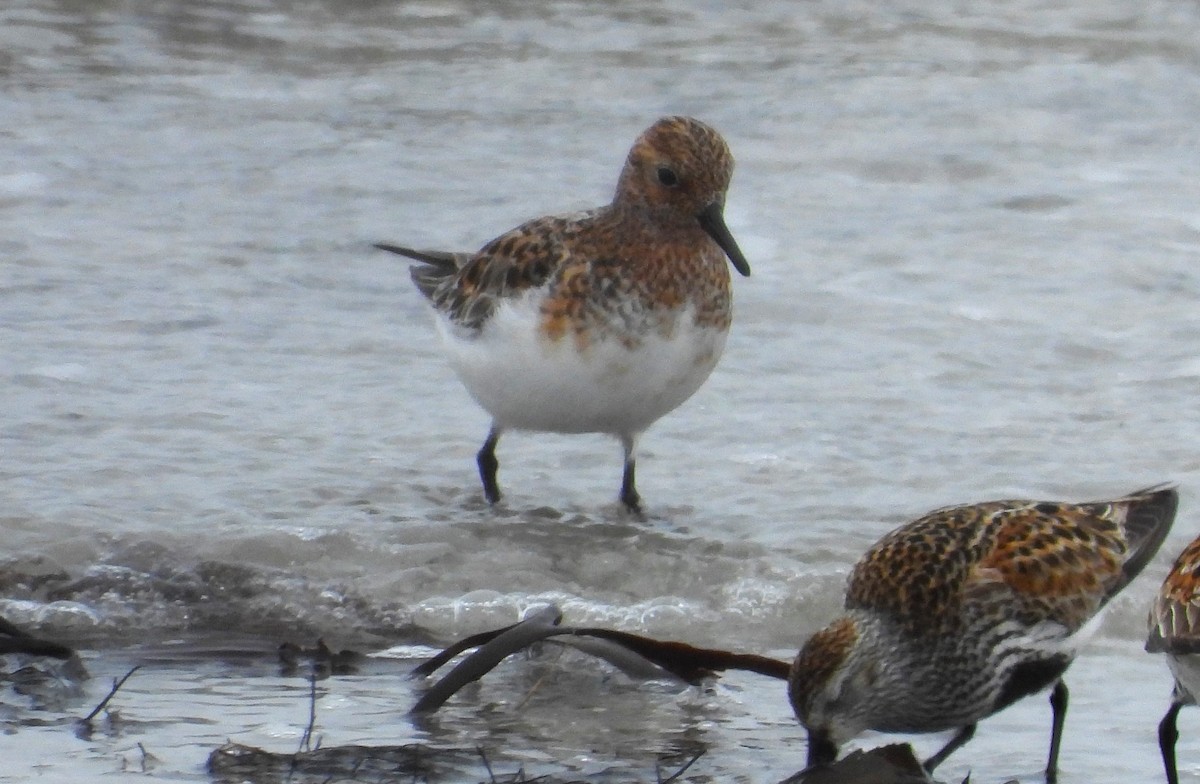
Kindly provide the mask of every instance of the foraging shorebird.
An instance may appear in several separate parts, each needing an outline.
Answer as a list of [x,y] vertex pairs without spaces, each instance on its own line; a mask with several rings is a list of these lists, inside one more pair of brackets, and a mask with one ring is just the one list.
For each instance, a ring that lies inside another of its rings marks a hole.
[[1069,692],[1061,679],[1104,605],[1142,571],[1166,537],[1175,516],[1179,496],[1173,487],[1160,486],[1108,501],[1080,504],[1005,500],[936,510],[887,534],[862,557],[849,578],[843,615],[807,640],[794,661],[789,678],[789,695],[796,714],[809,732],[809,765],[833,762],[841,745],[864,730],[915,733],[957,730],[948,743],[924,763],[930,772],[974,735],[976,723],[1022,698],[1051,687],[1052,727],[1046,780],[1054,782]]
[[1175,749],[1178,733],[1176,726],[1177,715],[1183,706],[1196,705],[1200,690],[1200,538],[1196,538],[1181,552],[1163,583],[1151,609],[1146,650],[1153,653],[1167,653],[1167,661],[1174,678],[1174,687],[1170,707],[1160,723],[1158,731],[1160,748],[1168,784],[1178,784]]

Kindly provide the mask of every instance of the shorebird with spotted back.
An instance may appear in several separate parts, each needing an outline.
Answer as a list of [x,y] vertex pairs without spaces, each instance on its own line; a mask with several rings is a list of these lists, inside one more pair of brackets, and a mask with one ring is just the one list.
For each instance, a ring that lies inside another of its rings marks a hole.
[[435,308],[437,325],[452,365],[472,396],[493,417],[490,431],[476,458],[487,501],[499,501],[497,442],[506,430],[612,434],[622,442],[625,462],[619,500],[633,513],[641,510],[635,482],[635,454],[638,438],[651,424],[686,401],[703,384],[721,357],[732,317],[730,277],[726,259],[744,276],[750,267],[725,224],[722,211],[734,164],[726,143],[716,131],[695,119],[677,116],[660,119],[638,137],[628,155],[612,203],[586,212],[534,219],[489,242],[475,254],[422,251],[388,243],[376,246],[424,263],[411,269],[414,282]]
[[808,731],[810,766],[835,761],[839,746],[867,729],[905,734],[957,730],[947,744],[924,763],[929,772],[972,737],[977,723],[1021,698],[1051,687],[1052,725],[1046,781],[1054,782],[1068,695],[1062,677],[1108,601],[1141,572],[1165,539],[1175,516],[1179,496],[1173,487],[1159,486],[1113,500],[1090,503],[998,501],[939,509],[896,529],[867,550],[849,577],[844,614],[810,638],[796,655],[789,677],[789,695],[797,716]]
[[1182,551],[1164,581],[1151,609],[1146,650],[1153,653],[1165,653],[1174,681],[1171,703],[1159,726],[1158,735],[1167,781],[1171,784],[1178,784],[1175,750],[1178,735],[1176,720],[1182,706],[1196,705],[1200,690],[1200,538],[1196,538]]

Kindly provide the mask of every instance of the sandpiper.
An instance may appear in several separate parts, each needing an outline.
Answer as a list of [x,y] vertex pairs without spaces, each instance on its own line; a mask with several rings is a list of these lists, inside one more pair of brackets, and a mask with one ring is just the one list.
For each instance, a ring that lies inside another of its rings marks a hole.
[[412,279],[435,308],[438,328],[454,369],[475,400],[492,416],[491,429],[476,457],[485,495],[490,504],[500,500],[495,450],[502,433],[510,429],[567,433],[600,433],[616,435],[625,450],[620,500],[631,512],[641,512],[635,481],[635,452],[639,435],[652,423],[687,400],[706,380],[722,353],[731,321],[731,282],[725,258],[744,276],[751,268],[724,223],[723,210],[734,162],[724,139],[709,126],[689,117],[673,116],[658,120],[638,137],[628,155],[611,204],[585,212],[534,219],[494,239],[474,254],[425,251],[384,243],[376,246],[423,262],[412,269]]
[[1168,784],[1178,784],[1175,750],[1178,734],[1175,722],[1180,709],[1187,705],[1196,705],[1200,689],[1200,538],[1196,538],[1182,551],[1165,580],[1154,602],[1150,615],[1146,650],[1153,653],[1166,653],[1169,667],[1174,677],[1174,687],[1170,706],[1157,730]]
[[1179,496],[1173,486],[1157,486],[1114,500],[1080,504],[1028,501],[998,501],[939,509],[896,529],[871,547],[854,568],[846,590],[845,613],[807,641],[793,662],[788,691],[795,712],[809,732],[809,765],[833,762],[841,744],[865,730],[916,733],[958,730],[945,746],[924,763],[929,772],[972,737],[977,722],[1023,697],[1049,688],[1053,717],[1046,781],[1054,782],[1068,693],[1061,678],[1107,602],[1136,576],[1159,549],[1174,519]]

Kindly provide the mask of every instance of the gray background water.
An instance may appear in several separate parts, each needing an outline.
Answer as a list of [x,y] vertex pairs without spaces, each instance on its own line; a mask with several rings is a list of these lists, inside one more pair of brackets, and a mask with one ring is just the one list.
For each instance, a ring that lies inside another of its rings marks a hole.
[[[1073,669],[1062,782],[1129,781],[1160,775],[1153,731],[1170,692],[1165,666],[1140,651],[1146,603],[1172,555],[1197,532],[1200,245],[1200,7],[1182,1],[618,3],[17,0],[0,9],[0,354],[1,614],[84,647],[95,678],[62,712],[84,715],[139,652],[128,645],[231,634],[372,646],[437,641],[514,621],[527,606],[557,600],[570,620],[786,657],[837,610],[846,569],[868,544],[903,519],[943,504],[1008,496],[1091,499],[1170,479],[1183,483],[1184,508],[1161,558],[1116,604],[1094,644]],[[433,327],[401,261],[369,248],[377,240],[468,250],[531,216],[604,203],[633,137],[664,113],[692,113],[723,131],[738,161],[726,217],[755,271],[736,285],[736,322],[723,361],[700,394],[644,437],[638,478],[651,519],[631,522],[618,510],[619,446],[600,437],[509,436],[500,447],[506,503],[494,512],[482,505],[472,459],[488,425],[440,356]],[[739,677],[672,696],[575,661],[522,709],[530,664],[514,663],[453,704],[432,729],[406,720],[412,685],[388,674],[327,680],[320,708],[325,743],[476,742],[534,767],[651,772],[658,751],[708,747],[696,770],[723,780],[774,781],[802,766],[804,746],[779,684]],[[307,682],[235,665],[161,663],[136,675],[121,693],[125,725],[86,742],[18,707],[5,716],[3,781],[139,774],[140,742],[163,780],[202,780],[205,755],[227,738],[290,751],[307,721]],[[1049,709],[1036,697],[991,720],[945,767],[946,780],[1039,780]],[[1185,780],[1200,776],[1200,733],[1185,712],[1179,753]]]

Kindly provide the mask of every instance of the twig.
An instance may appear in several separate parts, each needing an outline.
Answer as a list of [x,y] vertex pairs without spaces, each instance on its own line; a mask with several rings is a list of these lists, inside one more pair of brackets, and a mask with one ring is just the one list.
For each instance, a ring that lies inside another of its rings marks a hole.
[[[525,695],[515,707],[516,710],[521,710],[534,696],[541,687],[553,674],[551,671],[547,671],[529,688]],[[558,654],[555,658],[555,662],[559,661],[565,651],[565,646],[558,646]]]
[[496,779],[493,771],[491,767],[485,751],[482,746],[476,746],[476,750],[480,757],[489,776],[491,784],[496,784]]
[[148,752],[142,742],[138,741],[137,746],[141,754],[141,773],[147,773],[156,759],[153,755]]
[[316,712],[316,677],[315,673],[309,676],[310,688],[309,722],[302,736],[297,750],[291,757],[288,773],[285,781],[292,782],[300,762],[299,755],[306,752],[311,751],[311,739],[315,728]]
[[677,771],[666,779],[661,779],[661,773],[656,763],[656,774],[659,784],[668,784],[677,780],[701,757],[707,752],[703,749],[699,751]]
[[89,724],[94,717],[102,710],[103,710],[116,693],[133,674],[135,672],[140,669],[141,665],[135,665],[119,680],[114,679],[113,685],[110,691],[104,698],[86,717],[81,720],[81,724]]
[[316,714],[316,678],[315,674],[310,676],[310,706],[309,721],[305,731],[302,736],[297,753],[307,752],[312,750],[311,745],[313,733],[315,728]]

